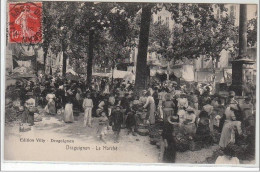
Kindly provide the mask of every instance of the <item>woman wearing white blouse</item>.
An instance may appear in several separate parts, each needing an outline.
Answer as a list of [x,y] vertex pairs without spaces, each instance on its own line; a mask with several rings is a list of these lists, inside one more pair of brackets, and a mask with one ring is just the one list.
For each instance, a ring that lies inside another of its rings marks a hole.
[[148,92],[147,95],[148,96],[146,102],[146,103],[143,107],[148,109],[148,112],[150,124],[155,124],[155,104],[154,99],[151,94],[152,93]]

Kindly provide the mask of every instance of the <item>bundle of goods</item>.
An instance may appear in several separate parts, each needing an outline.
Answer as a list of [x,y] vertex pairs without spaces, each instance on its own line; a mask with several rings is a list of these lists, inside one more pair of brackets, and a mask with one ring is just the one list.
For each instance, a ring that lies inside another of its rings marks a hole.
[[19,111],[16,110],[12,107],[6,107],[5,110],[6,114],[5,112],[5,121],[8,122],[16,121],[16,120],[20,119],[21,115],[20,117],[21,114],[22,116],[23,110]]
[[79,118],[80,114],[80,110],[78,109],[73,109],[73,114],[75,122],[76,121],[78,121],[80,117]]
[[223,151],[219,149],[217,150],[215,150],[212,155],[212,156],[206,158],[205,163],[210,164],[215,164],[216,159],[217,161],[218,156],[220,156],[224,155]]
[[147,113],[147,109],[141,109],[141,108],[137,110],[136,113],[136,121],[137,125],[148,125],[149,123]]
[[211,136],[214,143],[217,144],[219,143],[220,139],[221,133],[219,133],[217,129],[214,129],[212,133],[211,131]]
[[174,129],[175,136],[176,142],[176,150],[180,152],[184,152],[188,150],[194,151],[198,151],[199,150],[204,146],[204,142],[202,141],[197,141],[195,140],[196,138],[194,134],[190,134],[185,127],[185,125],[176,125]]
[[38,114],[39,113],[34,113],[34,122],[38,122],[42,121],[42,115]]
[[160,146],[160,142],[163,129],[163,123],[158,123],[152,126],[150,126],[149,130],[150,144],[155,145],[157,145],[158,148]]
[[30,124],[25,123],[24,124],[20,124],[19,131],[20,132],[26,132],[31,130],[31,126],[28,125]]
[[136,128],[137,135],[138,134],[142,136],[148,136],[149,134],[148,125],[139,124]]
[[[228,147],[230,151],[234,153],[233,157],[237,157],[240,161],[245,160],[254,160],[255,158],[254,154],[252,155],[248,153],[247,146],[245,145],[238,145],[234,144],[230,144],[226,147]],[[210,164],[214,164],[218,157],[219,156],[223,156],[224,154],[223,150],[219,149],[215,151],[214,151],[212,155],[213,156],[208,157],[205,162]]]
[[181,133],[178,133],[176,136],[176,151],[183,152],[184,152],[190,149],[191,138],[188,137],[190,136],[187,136]]
[[210,135],[195,135],[194,138],[194,140],[196,143],[201,145],[201,148],[209,147],[209,146],[213,145],[214,141],[212,136]]

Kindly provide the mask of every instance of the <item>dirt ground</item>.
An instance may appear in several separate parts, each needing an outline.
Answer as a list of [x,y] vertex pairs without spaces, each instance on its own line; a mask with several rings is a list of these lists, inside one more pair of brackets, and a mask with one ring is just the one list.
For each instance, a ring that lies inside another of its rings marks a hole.
[[[61,116],[49,117],[51,116],[43,116],[42,121],[36,122],[30,131],[24,132],[19,132],[19,121],[14,121],[6,124],[5,131],[5,140],[4,144],[5,150],[4,160],[36,161],[59,161],[68,162],[66,161],[75,162],[120,162],[143,163],[158,163],[158,156],[159,150],[155,145],[151,145],[148,136],[138,136],[128,135],[126,129],[123,129],[120,133],[120,143],[114,143],[113,138],[113,132],[111,126],[106,137],[106,143],[100,141],[97,135],[97,119],[93,118],[93,128],[83,126],[83,115],[81,114],[74,123],[64,123]],[[177,152],[176,163],[203,163],[207,157],[211,156],[214,150],[217,149],[217,146],[211,146],[211,147],[196,151]]]

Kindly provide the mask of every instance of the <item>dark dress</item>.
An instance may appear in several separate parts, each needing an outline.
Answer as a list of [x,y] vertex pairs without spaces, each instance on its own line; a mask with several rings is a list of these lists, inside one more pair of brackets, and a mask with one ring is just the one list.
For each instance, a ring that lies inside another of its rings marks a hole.
[[57,105],[59,105],[57,108],[58,109],[60,109],[60,105],[62,107],[65,107],[66,102],[65,99],[65,91],[61,89],[58,89],[55,94],[55,95],[57,98]]
[[97,107],[98,109],[99,99],[97,97],[93,96],[92,95],[93,107],[92,112],[92,116],[96,117],[97,116],[96,113]]
[[169,124],[166,124],[163,130],[162,137],[163,139],[167,141],[168,145],[165,149],[163,155],[163,162],[168,163],[175,163],[176,153],[176,143],[175,136],[174,138],[172,131],[173,133],[173,126]]
[[34,93],[35,97],[36,105],[38,105],[39,98],[41,94],[41,91],[39,86],[36,86],[34,89]]
[[36,108],[28,109],[30,108],[25,107],[25,109],[22,115],[22,123],[29,123],[30,125],[34,125],[34,113],[38,112],[37,111]]
[[26,91],[24,87],[20,87],[20,91],[19,94],[22,106],[25,102],[26,98]]
[[22,114],[22,123],[28,123],[28,121],[29,111],[27,107],[26,108],[25,106],[24,111]]
[[126,114],[127,113],[129,112],[130,102],[129,104],[129,99],[125,97],[124,96],[121,100],[121,107],[126,110]]
[[111,122],[112,124],[113,122],[112,129],[113,131],[117,131],[120,132],[122,123],[123,123],[123,113],[120,111],[116,111],[112,113]]
[[131,127],[134,127],[136,125],[136,121],[135,117],[134,112],[129,112],[127,115],[126,123],[126,127],[129,129],[131,129]]
[[155,91],[152,96],[153,96],[155,102],[156,108],[157,109],[159,102],[159,96],[157,91]]
[[199,115],[199,119],[200,118],[196,132],[196,139],[199,141],[210,142],[211,137],[210,136],[209,120],[209,116],[207,112],[206,111],[202,111]]

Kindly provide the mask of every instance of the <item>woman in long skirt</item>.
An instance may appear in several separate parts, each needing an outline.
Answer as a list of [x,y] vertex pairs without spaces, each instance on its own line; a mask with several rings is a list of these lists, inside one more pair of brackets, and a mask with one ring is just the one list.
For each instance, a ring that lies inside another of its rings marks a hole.
[[51,98],[52,99],[49,99],[47,106],[48,106],[49,114],[53,115],[57,114],[56,113],[55,101]]
[[151,125],[154,124],[155,124],[155,102],[153,97],[152,97],[150,92],[148,92],[147,95],[148,96],[147,99],[146,103],[143,107],[148,109],[148,113],[149,119]]
[[224,148],[230,143],[235,143],[235,130],[236,128],[239,134],[243,133],[242,132],[241,127],[241,122],[239,121],[232,121],[226,120],[225,122],[222,130],[220,139],[219,144],[220,147]]
[[[162,158],[159,159],[166,163],[175,163],[176,153],[176,142],[174,132],[174,125],[168,121],[164,126],[164,128],[162,134],[162,141],[163,139],[162,146]],[[169,116],[168,120],[170,118]]]
[[71,101],[70,100],[69,98],[68,101],[65,106],[64,115],[64,122],[69,123],[70,123],[74,122],[73,109],[73,105]]
[[163,120],[165,125],[168,121],[169,120],[167,120],[169,116],[173,116],[174,115],[174,111],[175,105],[173,101],[171,100],[171,96],[170,94],[166,94],[165,97],[165,102],[164,100],[162,104],[163,110]]

